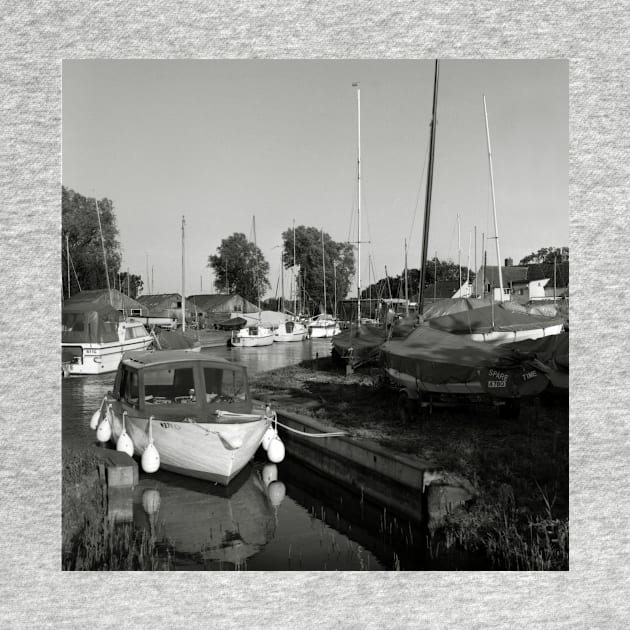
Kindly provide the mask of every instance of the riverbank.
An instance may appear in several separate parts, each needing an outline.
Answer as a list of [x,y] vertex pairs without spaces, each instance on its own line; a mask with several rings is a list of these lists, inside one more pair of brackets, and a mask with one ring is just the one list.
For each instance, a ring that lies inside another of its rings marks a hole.
[[359,371],[347,376],[344,368],[335,366],[328,357],[258,374],[251,379],[255,397],[267,400],[277,407],[317,418],[358,438],[370,439],[407,456],[431,461],[444,470],[467,478],[479,491],[478,498],[464,509],[454,510],[432,528],[432,544],[438,554],[440,547],[458,546],[471,550],[482,551],[497,568],[560,570],[568,570],[568,509],[569,503],[568,396],[545,395],[539,400],[523,401],[519,420],[501,419],[494,408],[486,406],[436,408],[429,416],[404,422],[397,412],[397,392],[382,383],[379,370]]

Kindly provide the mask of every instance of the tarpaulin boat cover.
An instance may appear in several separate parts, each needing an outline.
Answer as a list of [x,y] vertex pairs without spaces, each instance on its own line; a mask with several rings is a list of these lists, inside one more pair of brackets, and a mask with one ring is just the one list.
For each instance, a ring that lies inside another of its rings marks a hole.
[[521,352],[530,357],[534,357],[546,364],[556,366],[568,371],[569,367],[569,334],[566,332],[563,333],[531,340],[524,340],[508,344],[504,344],[506,348]]
[[199,342],[187,336],[180,331],[171,331],[161,330],[157,335],[157,339],[160,349],[164,350],[185,349],[189,349],[200,345]]
[[353,323],[349,329],[344,330],[332,337],[332,345],[340,356],[348,359],[352,366],[356,366],[378,360],[379,348],[386,340],[386,331],[384,327],[372,326],[365,324],[359,324]]
[[411,376],[420,381],[437,384],[481,382],[484,387],[488,387],[489,380],[494,383],[503,379],[504,383],[494,390],[487,392],[498,396],[511,397],[539,393],[548,383],[547,379],[536,370],[535,363],[516,352],[501,346],[495,346],[473,341],[461,336],[432,328],[426,323],[414,329],[405,339],[392,339],[381,345],[381,360],[384,367],[391,368]]
[[428,319],[427,323],[434,328],[456,334],[488,333],[493,331],[510,332],[522,330],[532,330],[540,328],[546,328],[563,324],[563,320],[557,316],[553,318],[530,314],[506,308],[501,303],[490,305]]
[[102,343],[115,342],[119,340],[117,331],[119,322],[124,318],[119,311],[108,305],[97,306],[91,302],[78,301],[65,304],[62,310],[62,343]]
[[243,318],[239,317],[233,317],[235,318],[230,318],[217,323],[218,327],[224,330],[230,330],[243,328],[247,324],[247,320]]
[[423,310],[423,316],[425,320],[446,315],[477,309],[490,305],[490,300],[487,298],[483,299],[477,298],[445,298],[429,304],[425,304]]

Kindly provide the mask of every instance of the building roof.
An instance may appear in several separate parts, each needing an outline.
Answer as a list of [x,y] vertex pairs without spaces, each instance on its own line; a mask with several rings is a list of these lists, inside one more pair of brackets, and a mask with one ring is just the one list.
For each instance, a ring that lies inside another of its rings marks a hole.
[[[533,281],[548,278],[553,285],[554,273],[554,267],[553,263],[543,263],[541,264],[532,264],[528,266],[528,281]],[[558,262],[555,266],[556,287],[569,287],[569,262]]]
[[121,292],[115,289],[98,289],[82,291],[72,296],[64,301],[64,307],[67,306],[81,304],[87,304],[92,305],[96,308],[106,306],[110,306],[117,310],[129,312],[133,309],[141,309],[146,310],[146,306]]
[[[191,295],[187,297],[187,301],[193,301],[201,311],[210,312],[214,311],[221,312],[221,307],[227,306],[231,303],[238,303],[242,308],[242,312],[253,312],[257,311],[257,307],[253,304],[238,294],[200,294],[196,295]],[[222,312],[228,312],[232,309],[230,309]]]
[[[171,293],[167,294],[156,294],[142,295],[137,298],[140,303],[149,311],[149,314],[155,314],[166,311],[178,309],[176,305],[172,306],[173,301],[174,303],[181,302],[181,294],[177,293]],[[194,305],[188,298],[185,305],[188,312],[192,312],[194,309]]]

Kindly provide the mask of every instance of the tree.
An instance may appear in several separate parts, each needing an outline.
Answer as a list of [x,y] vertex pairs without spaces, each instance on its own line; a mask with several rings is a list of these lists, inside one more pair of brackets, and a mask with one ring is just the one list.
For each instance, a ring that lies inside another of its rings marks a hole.
[[[62,274],[64,295],[76,293],[79,289],[84,290],[107,288],[107,282],[97,210],[97,202],[95,198],[87,198],[74,191],[62,186]],[[121,262],[121,254],[112,200],[105,198],[98,201],[98,205],[109,274],[110,285],[113,287]],[[70,287],[68,287],[68,265],[70,261]],[[70,259],[68,262],[66,242],[70,253]]]
[[269,269],[269,264],[265,259],[260,249],[253,243],[248,241],[244,233],[235,233],[221,241],[221,245],[217,249],[217,254],[208,256],[208,266],[213,269],[219,290],[225,290],[230,294],[238,294],[251,302],[256,303],[270,286],[268,279]]
[[[328,233],[323,232],[324,247],[322,252],[322,231],[315,227],[298,226],[294,229],[290,228],[283,232],[283,264],[286,269],[295,268],[297,286],[296,295],[302,309],[315,314],[323,309],[333,313],[335,292],[339,301],[348,294],[354,272],[354,257],[351,243],[335,242]],[[325,261],[326,305],[324,305],[324,259]],[[302,298],[306,294],[306,304],[302,304]],[[294,235],[295,237],[295,261],[293,257],[294,248]]]
[[[362,292],[362,298],[368,298],[371,289],[372,298],[405,298],[405,281],[404,270],[401,274],[380,279]],[[459,265],[451,260],[441,260],[437,257],[427,261],[427,267],[425,277],[425,286],[435,284],[437,276],[437,282],[455,282],[459,283],[460,275]],[[420,279],[420,273],[418,269],[408,269],[407,285],[409,300],[418,295]],[[468,266],[461,266],[461,280],[464,285],[468,276]],[[473,282],[476,274],[470,269],[469,280]]]
[[143,287],[143,281],[140,276],[130,273],[129,278],[126,271],[118,273],[117,284],[117,288],[123,293],[134,299],[135,299],[142,293]]
[[536,252],[530,254],[522,259],[521,258],[520,265],[541,264],[553,264],[555,258],[557,262],[569,262],[569,248],[565,246],[561,247],[545,247],[540,249]]

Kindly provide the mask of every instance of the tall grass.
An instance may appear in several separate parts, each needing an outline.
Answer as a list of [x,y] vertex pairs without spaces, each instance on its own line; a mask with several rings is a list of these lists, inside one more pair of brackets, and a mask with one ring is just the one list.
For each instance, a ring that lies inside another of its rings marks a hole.
[[157,570],[165,567],[165,562],[160,556],[155,540],[147,530],[135,530],[132,524],[117,524],[108,519],[106,486],[102,483],[98,473],[98,460],[93,454],[82,452],[72,454],[65,450],[63,459],[62,518],[62,570]]

